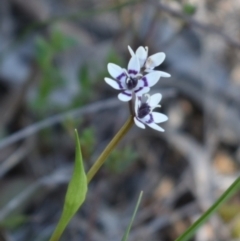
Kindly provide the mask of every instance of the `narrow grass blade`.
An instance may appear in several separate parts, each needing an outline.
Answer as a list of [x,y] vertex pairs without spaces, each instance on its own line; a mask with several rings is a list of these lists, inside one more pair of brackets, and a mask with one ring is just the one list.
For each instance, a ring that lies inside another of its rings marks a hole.
[[204,214],[195,222],[179,237],[174,241],[186,241],[188,240],[194,235],[198,228],[202,226],[208,219],[220,206],[222,204],[229,198],[234,194],[240,189],[240,177],[238,177],[236,181],[223,193],[220,197]]
[[86,196],[87,190],[87,178],[84,169],[81,152],[79,139],[77,131],[75,130],[76,149],[75,158],[75,164],[73,174],[69,184],[65,198],[65,200],[63,210],[61,217],[53,234],[50,240],[51,241],[58,241],[66,227],[72,218],[84,201]]
[[136,205],[135,208],[135,209],[130,222],[121,241],[127,241],[130,230],[134,220],[139,206],[142,198],[143,192],[141,191]]

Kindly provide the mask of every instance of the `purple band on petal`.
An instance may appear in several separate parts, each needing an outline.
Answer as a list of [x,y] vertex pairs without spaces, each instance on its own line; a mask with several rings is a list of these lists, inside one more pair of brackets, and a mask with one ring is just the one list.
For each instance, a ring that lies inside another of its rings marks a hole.
[[143,88],[144,90],[144,87],[140,87],[136,90],[133,91],[136,93],[142,90]]
[[132,69],[128,70],[129,75],[130,74],[134,74],[135,75],[139,72],[135,70],[130,70]]
[[148,121],[145,122],[148,124],[150,124],[154,121],[153,118],[152,114],[149,114],[150,118]]
[[121,82],[117,80],[116,82],[118,83],[120,89],[124,89]]
[[143,77],[142,80],[144,84],[145,87],[149,86],[148,85],[147,78],[145,77]]
[[123,71],[123,73],[116,78],[116,79],[120,81],[122,77],[126,76],[126,75]]
[[130,94],[124,91],[120,92],[125,95],[130,97],[131,96],[133,95],[131,94]]

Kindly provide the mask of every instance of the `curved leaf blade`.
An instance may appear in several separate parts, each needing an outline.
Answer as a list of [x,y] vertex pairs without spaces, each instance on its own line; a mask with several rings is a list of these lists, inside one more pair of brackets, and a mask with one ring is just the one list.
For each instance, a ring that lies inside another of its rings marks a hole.
[[142,198],[143,192],[144,191],[141,191],[136,205],[134,211],[134,213],[133,214],[130,222],[121,241],[127,241],[130,230],[134,220],[139,206]]
[[240,189],[240,177],[238,177],[236,181],[227,189],[213,205],[196,221],[179,237],[174,241],[186,241],[190,239],[196,233],[197,229],[201,227],[209,218],[220,206],[222,204]]
[[75,132],[76,149],[75,156],[75,163],[72,177],[70,181],[68,186],[64,204],[63,211],[61,217],[53,234],[50,240],[51,241],[58,241],[66,227],[72,218],[80,207],[84,201],[86,196],[87,190],[87,179],[83,164],[82,156],[81,152],[79,139],[78,134],[76,129]]

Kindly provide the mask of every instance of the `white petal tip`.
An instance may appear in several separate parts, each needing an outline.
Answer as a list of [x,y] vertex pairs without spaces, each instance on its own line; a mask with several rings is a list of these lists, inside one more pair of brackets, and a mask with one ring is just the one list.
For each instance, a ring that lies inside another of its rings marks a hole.
[[132,57],[134,54],[134,52],[130,46],[128,44],[128,49]]
[[[136,55],[133,54],[128,64],[128,71],[135,71],[133,72],[139,73],[140,69],[140,64],[138,59]],[[134,75],[136,75],[135,73]]]
[[107,69],[108,68],[114,65],[113,63],[108,63],[107,65]]
[[126,102],[131,100],[132,99],[132,95],[129,96],[129,93],[125,93],[124,95],[124,92],[118,94],[118,99],[121,101]]
[[160,132],[164,132],[165,130],[155,123],[150,123],[152,124],[148,124],[148,126],[155,130]]
[[160,65],[164,60],[166,56],[165,53],[161,52],[154,54],[150,56],[147,60],[146,65],[146,67],[152,69],[150,68],[154,68]]
[[105,82],[113,88],[119,90],[120,88],[119,84],[114,80],[111,79],[106,77],[105,79],[104,77]]
[[161,71],[161,77],[165,77],[168,78],[172,76],[168,73],[164,72]]
[[156,112],[152,112],[153,118],[155,123],[159,123],[166,122],[168,119],[169,118],[165,115],[161,113]]
[[145,125],[141,122],[135,117],[134,116],[134,121],[137,126],[142,129],[145,129]]

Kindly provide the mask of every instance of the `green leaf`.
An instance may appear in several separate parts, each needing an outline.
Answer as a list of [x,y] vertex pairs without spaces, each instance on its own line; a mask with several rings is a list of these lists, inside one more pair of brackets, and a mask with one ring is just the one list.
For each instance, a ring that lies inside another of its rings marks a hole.
[[134,220],[139,206],[142,198],[143,192],[141,191],[136,205],[134,211],[133,215],[132,216],[131,220],[126,231],[125,232],[125,233],[121,241],[127,241],[130,230]]
[[174,241],[186,241],[188,240],[194,235],[198,228],[200,228],[209,218],[220,206],[222,204],[229,198],[234,194],[240,189],[240,176],[220,197],[202,216],[195,222],[179,237]]
[[195,8],[197,7],[191,4],[187,3],[183,5],[183,12],[187,14],[188,15],[193,15],[196,11],[197,9]]
[[239,240],[240,236],[240,217],[237,217],[233,222],[231,225],[232,227],[231,234],[232,232],[232,237],[236,239],[237,240]]
[[123,172],[125,170],[130,167],[137,158],[138,156],[137,152],[134,151],[132,147],[127,146],[123,148],[118,150],[118,149],[112,151],[110,155],[106,161],[105,167],[111,172],[115,174]]
[[86,175],[84,169],[81,152],[79,139],[77,131],[75,130],[76,147],[76,151],[75,164],[73,173],[72,178],[68,186],[67,193],[65,199],[62,215],[54,232],[50,240],[51,241],[58,241],[66,227],[70,221],[84,201],[86,196],[87,190],[87,180]]
[[0,221],[0,228],[8,229],[13,230],[18,227],[19,227],[25,223],[31,220],[30,219],[30,218],[26,216],[22,215],[13,215],[15,216],[11,216],[6,218],[5,219]]
[[91,79],[89,75],[89,69],[87,65],[85,64],[80,68],[79,73],[79,78],[78,78],[80,86],[82,87],[83,91],[89,90],[89,89],[91,86]]
[[56,29],[57,30],[53,31],[51,38],[51,42],[52,48],[53,48],[55,52],[60,52],[66,50],[71,47],[74,47],[72,46],[76,45],[76,41],[74,39],[70,38],[69,37],[65,35],[61,32]]
[[36,40],[36,58],[37,62],[39,65],[41,70],[46,70],[50,68],[51,67],[51,63],[53,56],[53,52],[50,44],[44,38],[40,37],[39,36]]

